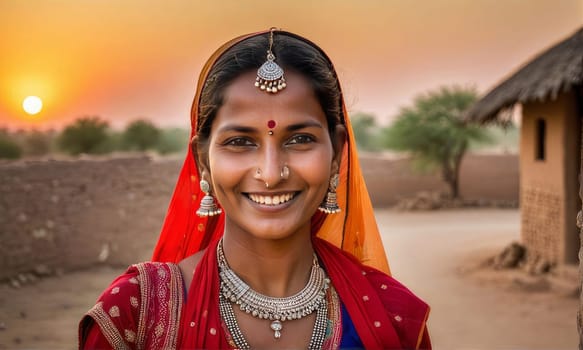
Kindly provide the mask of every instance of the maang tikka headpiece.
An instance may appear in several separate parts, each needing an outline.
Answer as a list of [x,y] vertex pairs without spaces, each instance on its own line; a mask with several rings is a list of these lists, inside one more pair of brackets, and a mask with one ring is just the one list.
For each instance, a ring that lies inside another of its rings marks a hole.
[[255,86],[269,93],[276,93],[284,89],[286,86],[283,69],[275,62],[275,56],[272,51],[273,46],[274,28],[270,29],[269,46],[267,53],[267,60],[258,70]]

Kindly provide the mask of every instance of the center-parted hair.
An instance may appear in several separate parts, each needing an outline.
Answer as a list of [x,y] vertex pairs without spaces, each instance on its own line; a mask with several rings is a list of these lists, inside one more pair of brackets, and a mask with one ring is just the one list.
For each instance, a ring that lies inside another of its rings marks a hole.
[[[343,123],[342,108],[342,96],[337,76],[331,63],[322,50],[318,48],[314,44],[289,33],[275,31],[272,51],[276,58],[275,62],[282,67],[284,71],[294,71],[303,75],[310,83],[316,97],[326,116],[329,132],[333,143],[336,126]],[[197,131],[198,141],[205,144],[210,135],[212,122],[216,116],[218,110],[224,102],[224,94],[230,83],[242,74],[251,71],[256,71],[266,60],[269,43],[269,33],[250,37],[234,45],[223,53],[210,70],[200,97]],[[251,87],[255,81],[249,81]],[[277,94],[272,97],[277,99]]]

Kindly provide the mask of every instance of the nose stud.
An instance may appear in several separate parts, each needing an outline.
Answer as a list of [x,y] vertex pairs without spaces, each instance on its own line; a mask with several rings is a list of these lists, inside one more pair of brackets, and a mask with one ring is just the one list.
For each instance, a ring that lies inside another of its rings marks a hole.
[[281,171],[280,176],[281,178],[285,180],[289,178],[290,172],[290,170],[288,166],[286,165],[284,165]]

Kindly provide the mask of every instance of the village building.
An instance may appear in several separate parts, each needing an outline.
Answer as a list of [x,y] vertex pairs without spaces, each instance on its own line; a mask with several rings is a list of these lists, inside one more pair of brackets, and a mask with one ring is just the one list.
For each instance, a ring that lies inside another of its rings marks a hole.
[[482,123],[507,121],[516,106],[521,106],[520,160],[521,243],[526,247],[528,258],[546,262],[552,265],[577,264],[580,244],[577,220],[581,221],[581,205],[579,175],[581,171],[582,147],[583,84],[583,28],[569,37],[538,55],[496,86],[472,107],[466,114],[468,120]]

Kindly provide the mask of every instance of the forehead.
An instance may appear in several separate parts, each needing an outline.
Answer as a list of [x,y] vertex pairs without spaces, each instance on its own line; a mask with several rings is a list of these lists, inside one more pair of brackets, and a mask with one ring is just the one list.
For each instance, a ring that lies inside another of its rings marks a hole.
[[318,100],[310,83],[302,74],[287,71],[285,75],[287,87],[276,94],[265,92],[254,86],[256,72],[251,71],[245,73],[238,77],[226,88],[222,105],[219,109],[212,129],[224,123],[262,123],[272,119],[280,123],[290,123],[315,119],[323,125],[327,125],[325,114]]

